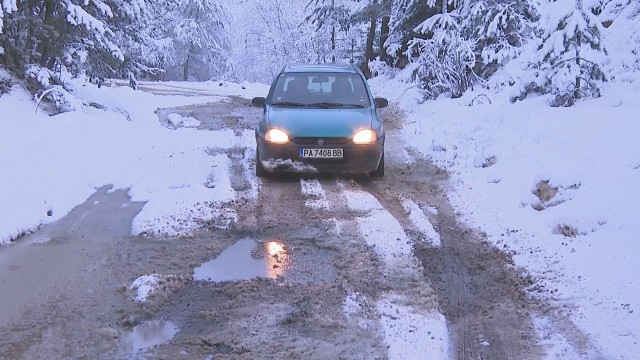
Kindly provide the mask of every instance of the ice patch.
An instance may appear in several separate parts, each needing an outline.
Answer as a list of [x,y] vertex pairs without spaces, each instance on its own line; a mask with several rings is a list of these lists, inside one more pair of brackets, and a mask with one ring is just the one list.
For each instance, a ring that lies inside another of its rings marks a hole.
[[392,360],[397,359],[428,359],[432,360],[443,359],[450,359],[449,339],[446,319],[443,315],[435,310],[427,313],[419,313],[409,306],[400,304],[394,300],[392,296],[387,295],[378,301],[377,308],[381,316],[382,331],[388,347],[388,358]]
[[317,179],[310,180],[300,179],[301,190],[302,194],[306,197],[305,201],[305,205],[312,208],[317,209],[323,209],[325,210],[329,208],[329,204],[324,191],[320,183]]
[[360,305],[359,298],[361,294],[356,292],[348,294],[344,301],[343,308],[344,313],[348,316],[352,316],[357,314],[362,311],[362,306]]
[[361,191],[345,191],[344,196],[348,207],[353,210],[361,211],[384,210],[383,206],[379,203],[377,199],[369,193]]
[[[449,350],[446,320],[438,311],[437,301],[433,299],[434,292],[422,276],[422,266],[414,255],[412,243],[407,237],[402,226],[377,200],[374,196],[367,192],[344,190],[343,195],[349,208],[358,211],[366,212],[366,215],[357,218],[359,229],[364,241],[373,248],[385,265],[385,276],[392,289],[377,301],[376,308],[381,320],[383,338],[388,347],[388,359],[449,359]],[[345,303],[345,307],[356,299],[348,298]],[[346,311],[355,309],[352,305]]]
[[183,118],[183,120],[182,122],[184,127],[187,128],[196,128],[200,126],[201,124],[202,123],[198,120],[192,117],[186,117],[188,118]]
[[438,247],[441,246],[441,241],[439,233],[436,231],[431,223],[425,215],[420,207],[416,203],[409,199],[403,199],[403,206],[408,215],[410,220],[415,227],[426,236],[425,242],[432,246]]
[[139,277],[129,286],[129,290],[133,291],[135,294],[135,300],[139,302],[145,302],[149,296],[154,293],[159,282],[160,276],[156,274],[152,274],[150,275],[144,275]]

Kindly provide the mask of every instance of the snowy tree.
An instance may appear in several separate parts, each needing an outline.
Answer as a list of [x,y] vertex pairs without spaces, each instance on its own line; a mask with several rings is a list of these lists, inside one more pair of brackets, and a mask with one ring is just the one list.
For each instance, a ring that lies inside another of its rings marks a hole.
[[[125,55],[124,60],[118,64],[118,73],[122,76],[130,72],[144,76],[157,77],[174,64],[176,55],[174,42],[172,37],[171,16],[175,3],[164,0],[116,0],[114,7],[117,9],[113,21],[116,40]],[[99,69],[97,73],[110,73]]]
[[[175,38],[182,50],[180,60],[183,70],[183,80],[187,81],[191,75],[198,79],[211,77],[210,70],[222,75],[226,70],[226,50],[229,44],[226,37],[225,10],[216,0],[182,0],[179,4],[180,19],[174,28]],[[204,75],[193,73],[199,68],[205,71]]]
[[476,53],[481,61],[476,67],[476,71],[482,78],[486,79],[500,67],[519,55],[524,44],[528,42],[538,16],[536,7],[531,0],[481,0],[465,3],[461,10],[463,17],[461,26],[466,38],[474,39]]
[[[16,0],[7,0],[0,3],[0,36],[3,32],[4,24],[3,20],[5,12],[10,13],[17,10],[17,7]],[[4,54],[4,50],[1,43],[0,44],[0,55]]]
[[628,5],[632,3],[632,0],[587,0],[586,8],[590,8],[595,15],[597,15],[601,22],[608,25],[612,23],[615,19]]
[[312,10],[305,20],[310,22],[316,26],[316,31],[330,33],[331,55],[331,61],[336,62],[336,52],[337,32],[347,32],[349,25],[349,20],[350,14],[348,9],[342,4],[336,4],[336,0],[311,0],[306,7],[311,7]]
[[547,9],[547,15],[539,25],[542,29],[542,40],[535,57],[535,62],[530,64],[530,78],[525,85],[524,93],[535,91],[554,94],[553,106],[570,106],[579,98],[590,96],[600,96],[598,81],[606,80],[603,66],[608,61],[607,54],[601,40],[604,29],[597,17],[590,11],[585,9],[583,0],[576,0],[571,3],[567,2],[550,3]]
[[426,19],[440,12],[436,7],[435,1],[426,2],[422,0],[394,0],[390,9],[390,30],[389,35],[384,45],[388,53],[393,57],[400,60],[404,57],[410,41],[415,38],[425,38],[427,37],[414,31],[414,29]]
[[79,70],[92,53],[101,53],[105,56],[116,59],[122,59],[123,55],[119,47],[113,42],[114,34],[107,22],[113,18],[112,8],[107,2],[99,0],[87,1],[65,0],[58,1],[50,0],[28,1],[16,2],[17,7],[10,18],[6,18],[5,24],[6,36],[3,36],[2,44],[5,49],[6,57],[3,62],[9,68],[18,73],[24,70],[28,64],[38,64],[52,69],[55,64],[63,65],[75,71]]
[[[608,33],[606,37],[608,49],[613,54],[617,54],[612,59],[612,72],[611,76],[615,76],[618,80],[627,81],[632,81],[637,75],[633,73],[640,70],[640,3],[632,1],[623,6],[617,6],[626,3],[625,1],[611,1],[605,5],[603,12],[599,15],[599,19],[610,26],[606,29]],[[615,12],[606,13],[609,6],[616,8]],[[612,6],[615,2],[618,5]]]
[[308,15],[307,2],[286,0],[250,1],[224,0],[230,14],[230,20],[234,25],[233,29],[229,32],[230,42],[234,44],[230,51],[230,66],[228,70],[228,77],[238,81],[242,80],[257,81],[268,83],[272,81],[274,76],[281,70],[283,65],[290,63],[311,63],[326,59],[330,54],[330,50],[328,37],[316,31],[315,26],[304,20]]
[[419,88],[426,99],[433,99],[444,93],[448,93],[452,97],[460,97],[472,84],[474,80],[473,68],[476,61],[473,49],[474,44],[472,40],[467,40],[462,37],[461,18],[459,11],[449,12],[449,5],[454,2],[445,1],[440,4],[441,12],[430,17],[421,23],[414,29],[415,33],[430,35],[428,39],[420,38],[415,38],[410,41],[407,52],[410,61],[417,64],[416,77],[419,82]]

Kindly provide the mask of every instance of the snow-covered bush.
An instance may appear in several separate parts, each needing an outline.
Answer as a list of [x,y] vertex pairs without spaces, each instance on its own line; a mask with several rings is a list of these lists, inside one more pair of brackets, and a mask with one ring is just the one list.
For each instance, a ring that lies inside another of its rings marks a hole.
[[374,60],[369,62],[368,66],[372,76],[385,75],[390,77],[394,77],[399,71],[398,69],[393,67],[386,62],[381,60],[380,57],[376,57]]
[[475,56],[470,41],[466,41],[455,35],[446,42],[439,42],[434,40],[414,39],[410,44],[410,61],[419,64],[414,77],[418,82],[418,86],[425,99],[435,99],[440,95],[446,93],[453,98],[460,97],[472,84],[475,79],[472,69],[475,63]]
[[81,107],[81,103],[64,85],[63,78],[69,78],[70,74],[63,68],[57,73],[54,72],[47,68],[36,65],[30,65],[25,72],[26,79],[42,91],[37,91],[38,101],[45,99],[53,104],[58,111],[65,112],[79,110]]
[[4,79],[0,78],[0,96],[1,96],[6,93],[8,93],[12,86],[12,83],[10,79]]

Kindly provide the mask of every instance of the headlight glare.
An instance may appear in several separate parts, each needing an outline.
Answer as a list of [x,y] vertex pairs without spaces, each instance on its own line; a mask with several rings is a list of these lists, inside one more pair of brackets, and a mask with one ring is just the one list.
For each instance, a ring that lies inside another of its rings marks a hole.
[[352,141],[356,144],[369,144],[374,142],[378,139],[376,134],[373,130],[369,129],[365,129],[365,130],[358,131],[354,136]]
[[289,138],[287,134],[283,131],[279,129],[274,128],[268,130],[265,135],[265,140],[268,142],[280,144],[285,144],[289,142]]

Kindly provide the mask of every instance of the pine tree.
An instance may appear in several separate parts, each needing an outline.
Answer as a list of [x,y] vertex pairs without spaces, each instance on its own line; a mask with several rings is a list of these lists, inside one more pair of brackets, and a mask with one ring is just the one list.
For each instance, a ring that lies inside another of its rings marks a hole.
[[230,65],[227,76],[236,80],[260,81],[269,84],[286,63],[313,63],[319,61],[328,61],[331,55],[329,37],[325,34],[316,32],[316,26],[304,20],[309,14],[308,1],[272,0],[268,2],[253,1],[224,0],[229,10],[231,21],[234,25],[233,30],[229,32],[230,40],[233,45],[229,51]]
[[307,16],[305,20],[313,24],[318,32],[330,34],[331,54],[331,62],[336,62],[337,48],[337,39],[338,33],[346,33],[349,27],[349,23],[350,12],[346,7],[335,0],[312,0],[306,5],[312,9],[311,14]]
[[598,5],[598,9],[597,14],[601,22],[608,25],[612,23],[618,15],[624,11],[624,9],[632,3],[632,0],[601,0],[595,5]]
[[473,42],[462,37],[461,18],[459,10],[449,11],[449,5],[454,5],[454,1],[444,1],[440,4],[440,12],[428,18],[417,26],[414,31],[427,37],[426,39],[417,37],[409,41],[407,53],[410,61],[417,65],[416,76],[419,83],[419,87],[425,99],[434,99],[443,93],[447,93],[452,97],[460,97],[472,84],[474,80],[473,68],[476,61],[473,49]]
[[518,56],[524,46],[530,39],[530,34],[538,17],[536,8],[532,0],[480,0],[472,2],[468,2],[461,8],[462,20],[461,27],[465,37],[475,40],[474,46],[478,59],[482,61],[475,66],[477,72],[483,79],[487,79],[501,67]]
[[[17,10],[17,7],[16,0],[7,0],[0,3],[0,37],[3,33],[4,24],[4,20],[3,22],[5,11],[8,15],[9,14]],[[4,54],[4,47],[3,49],[2,44],[0,41],[0,56]]]
[[530,64],[530,69],[534,75],[532,82],[524,92],[535,90],[554,95],[553,106],[572,106],[577,99],[590,96],[600,96],[598,81],[606,80],[603,65],[608,61],[607,54],[601,40],[604,29],[597,17],[590,11],[585,9],[583,0],[574,0],[571,5],[564,2],[549,4],[547,19],[539,24],[542,29],[542,42],[537,51],[535,62]]
[[[146,0],[113,0],[116,11],[111,22],[114,29],[116,41],[124,53],[124,61],[117,63],[121,76],[130,72],[144,76],[157,77],[175,62],[175,54],[174,45],[169,24],[170,14],[175,3],[164,0],[156,1]],[[96,73],[105,73],[110,72],[97,69]]]
[[[182,56],[180,58],[180,63],[183,69],[183,80],[187,81],[192,74],[197,78],[210,78],[210,69],[219,74],[226,72],[226,64],[225,50],[228,46],[225,31],[225,9],[215,0],[182,0],[179,4],[180,19],[174,27],[175,39],[181,47]],[[205,71],[205,75],[193,73],[199,69]]]

